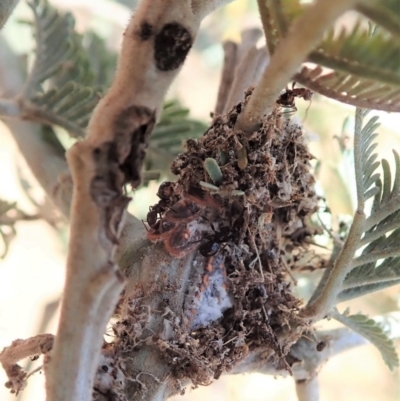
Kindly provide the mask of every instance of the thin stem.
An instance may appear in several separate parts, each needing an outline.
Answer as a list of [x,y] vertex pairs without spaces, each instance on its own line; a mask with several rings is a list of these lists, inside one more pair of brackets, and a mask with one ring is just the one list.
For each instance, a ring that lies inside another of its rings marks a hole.
[[300,380],[296,381],[296,394],[299,401],[319,401],[320,397],[319,396],[319,384],[318,379],[316,376],[308,380]]
[[222,114],[230,91],[232,86],[236,64],[236,60],[237,52],[238,45],[234,42],[230,41],[226,41],[223,45],[224,53],[224,60],[223,64],[222,75],[217,98],[217,103],[215,107],[215,114],[217,115]]
[[342,290],[343,283],[348,273],[355,267],[353,258],[355,253],[359,246],[359,242],[362,235],[365,230],[364,195],[363,176],[362,165],[363,155],[361,149],[361,134],[364,111],[357,108],[354,135],[354,157],[357,195],[358,204],[348,236],[342,249],[319,296],[313,302],[308,304],[301,312],[302,317],[312,318],[315,321],[324,317],[329,311],[333,309],[337,301],[337,297]]
[[257,0],[260,15],[264,33],[269,53],[272,54],[274,53],[276,44],[276,32],[278,28],[276,25],[276,22],[270,12],[270,8],[266,5],[268,0]]
[[42,109],[42,108],[29,101],[24,101],[22,114],[23,114],[25,119],[39,123],[49,125],[57,125],[67,130],[72,137],[80,138],[84,138],[86,131],[77,124],[51,111]]
[[257,126],[262,116],[269,113],[274,106],[280,92],[292,77],[313,48],[320,42],[323,34],[341,14],[350,9],[356,4],[357,0],[339,0],[334,2],[325,0],[318,0],[309,7],[293,24],[286,37],[281,40],[272,57],[270,62],[244,110],[239,116],[236,128],[250,134]]

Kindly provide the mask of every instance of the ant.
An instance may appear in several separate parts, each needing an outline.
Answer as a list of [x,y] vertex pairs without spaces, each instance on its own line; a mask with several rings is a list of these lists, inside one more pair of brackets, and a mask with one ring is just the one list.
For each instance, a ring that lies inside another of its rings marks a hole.
[[292,89],[287,88],[280,96],[277,100],[276,103],[284,107],[292,109],[293,112],[297,111],[295,104],[295,98],[297,97],[302,98],[307,101],[310,101],[310,104],[307,109],[306,114],[311,104],[311,100],[313,95],[312,91],[306,88],[295,88],[296,82],[292,82]]
[[[204,238],[206,241],[201,244],[199,248],[199,251],[202,256],[207,257],[216,255],[218,252],[225,248],[225,247],[230,239],[231,241],[233,233],[229,227],[223,227],[220,231],[216,231],[211,222],[211,227],[214,233],[212,235],[211,233],[205,234]],[[221,244],[224,244],[222,248],[221,249]]]

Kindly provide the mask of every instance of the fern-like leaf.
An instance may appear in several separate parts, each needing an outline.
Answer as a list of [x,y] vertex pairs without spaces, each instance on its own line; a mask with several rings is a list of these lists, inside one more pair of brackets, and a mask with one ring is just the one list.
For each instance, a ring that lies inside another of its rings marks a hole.
[[35,59],[22,94],[20,96],[26,118],[47,124],[56,124],[66,129],[72,136],[83,137],[91,114],[99,99],[100,88],[93,88],[96,81],[95,74],[92,67],[93,63],[89,57],[90,52],[86,51],[82,44],[82,37],[74,31],[75,20],[70,13],[63,14],[51,6],[47,0],[34,0],[29,4],[33,12],[34,18],[33,26],[36,43]]
[[[358,127],[356,121],[356,130],[361,128],[360,136],[359,150],[361,158],[362,182],[363,192],[362,194],[364,202],[372,196],[376,195],[379,190],[376,186],[376,182],[379,178],[379,175],[376,170],[380,163],[376,161],[377,155],[374,151],[378,145],[374,141],[378,134],[374,131],[381,125],[377,122],[379,117],[373,117],[363,126]],[[361,111],[361,125],[367,113]]]
[[400,110],[400,86],[389,84],[379,82],[371,79],[361,78],[357,75],[344,73],[339,71],[326,72],[319,66],[313,68],[303,67],[301,71],[294,76],[294,80],[320,94],[337,100],[341,102],[363,108],[390,111],[395,112]]
[[384,235],[389,232],[400,228],[400,156],[394,149],[393,151],[395,162],[395,176],[392,185],[392,176],[389,164],[386,160],[382,160],[383,178],[383,184],[379,179],[377,186],[379,190],[375,196],[371,214],[366,221],[366,229],[367,231],[363,237],[360,245],[366,244]]
[[400,55],[400,45],[397,39],[395,39],[381,30],[371,36],[366,28],[364,28],[360,19],[349,33],[345,27],[337,33],[332,29],[327,32],[324,39],[315,51],[310,54],[309,60],[319,65],[359,77],[364,79],[376,81],[390,85],[400,86],[400,67],[398,62]]
[[358,160],[358,167],[357,188],[358,198],[362,205],[370,196],[375,196],[370,217],[364,221],[363,235],[359,242],[358,247],[365,246],[361,254],[352,261],[351,265],[352,269],[345,279],[343,285],[343,291],[339,294],[338,301],[344,300],[362,293],[381,289],[396,284],[400,277],[400,268],[399,264],[400,250],[399,246],[400,232],[400,158],[395,151],[396,171],[393,185],[389,164],[386,160],[382,160],[383,176],[383,185],[376,171],[379,164],[376,160],[377,156],[374,152],[376,145],[374,141],[376,135],[375,130],[379,125],[376,117],[371,118],[364,126],[363,122],[366,112],[361,110],[357,110],[356,118],[355,137],[358,138],[355,143],[355,155]]
[[365,338],[378,348],[384,361],[390,370],[392,371],[399,366],[399,358],[393,342],[384,331],[380,325],[366,315],[360,314],[350,315],[336,313],[333,314],[333,318],[337,320],[352,330],[356,332]]

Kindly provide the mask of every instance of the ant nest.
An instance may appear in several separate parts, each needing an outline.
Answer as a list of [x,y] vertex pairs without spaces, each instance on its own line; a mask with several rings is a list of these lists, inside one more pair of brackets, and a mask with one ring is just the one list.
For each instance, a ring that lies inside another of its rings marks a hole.
[[184,154],[179,155],[172,165],[172,172],[179,177],[177,181],[161,184],[158,194],[160,201],[150,208],[147,220],[149,226],[148,237],[152,242],[163,242],[167,251],[179,259],[195,252],[189,291],[184,302],[183,323],[174,327],[175,336],[163,350],[165,356],[174,369],[175,378],[181,379],[189,377],[194,384],[207,384],[223,372],[230,370],[252,351],[266,346],[271,350],[266,358],[282,368],[290,369],[284,357],[307,325],[297,315],[302,302],[293,295],[291,272],[296,266],[294,255],[309,246],[310,238],[319,231],[310,222],[310,215],[316,211],[318,202],[314,189],[314,179],[310,171],[311,155],[304,144],[301,127],[283,118],[277,109],[263,120],[259,129],[249,136],[233,130],[243,106],[241,102],[226,115],[216,117],[212,125],[201,138],[187,140]]

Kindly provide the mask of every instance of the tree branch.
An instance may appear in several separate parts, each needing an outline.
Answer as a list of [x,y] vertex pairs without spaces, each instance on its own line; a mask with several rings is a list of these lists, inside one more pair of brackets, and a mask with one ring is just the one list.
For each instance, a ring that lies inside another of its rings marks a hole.
[[[352,8],[358,2],[355,0],[341,0],[334,2],[322,0],[318,0],[307,9],[293,24],[287,35],[279,43],[272,58],[259,83],[253,92],[245,109],[239,116],[236,127],[239,130],[249,133],[253,132],[263,115],[267,114],[271,111],[280,92],[297,71],[301,64],[305,61],[307,56],[320,41],[324,32],[329,28],[338,17],[346,11]],[[314,17],[318,14],[318,18]]]
[[54,336],[50,334],[40,334],[26,340],[14,340],[10,346],[4,348],[0,355],[0,361],[7,375],[9,381],[6,383],[6,387],[10,389],[12,393],[17,394],[24,389],[27,383],[26,380],[28,375],[16,362],[28,357],[47,353],[52,349]]
[[320,397],[319,396],[319,387],[318,378],[316,377],[311,378],[313,379],[307,380],[299,380],[295,382],[296,386],[296,392],[298,400],[299,401],[319,401]]
[[114,262],[115,250],[120,238],[125,207],[129,200],[122,194],[122,186],[129,182],[134,188],[138,186],[148,140],[168,87],[179,71],[194,40],[204,12],[212,9],[222,2],[203,2],[204,8],[192,8],[191,2],[186,0],[172,1],[141,1],[125,32],[116,75],[111,87],[95,109],[88,126],[87,139],[77,143],[67,152],[74,187],[71,211],[71,225],[66,282],[59,326],[52,358],[49,364],[47,383],[48,401],[69,401],[75,399],[90,400],[95,374],[98,365],[105,326],[113,311],[123,285]]

